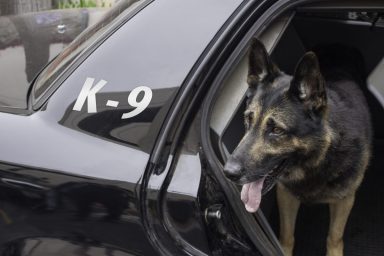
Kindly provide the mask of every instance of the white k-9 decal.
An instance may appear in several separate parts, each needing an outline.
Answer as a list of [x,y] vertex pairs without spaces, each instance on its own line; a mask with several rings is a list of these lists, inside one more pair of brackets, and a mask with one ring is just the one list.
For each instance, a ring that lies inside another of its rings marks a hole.
[[[87,113],[97,113],[96,93],[100,91],[108,82],[104,80],[100,80],[97,84],[93,86],[95,79],[88,77],[85,82],[76,101],[74,105],[73,110],[80,112],[86,100],[87,102]],[[145,110],[151,102],[152,96],[152,91],[149,87],[143,86],[139,86],[134,88],[128,96],[128,102],[131,106],[135,107],[135,109],[122,115],[120,119],[125,119],[133,117],[139,114]],[[118,101],[108,100],[106,106],[112,107],[116,107],[120,104]],[[144,92],[144,96],[139,102],[137,99],[138,95],[142,92]]]

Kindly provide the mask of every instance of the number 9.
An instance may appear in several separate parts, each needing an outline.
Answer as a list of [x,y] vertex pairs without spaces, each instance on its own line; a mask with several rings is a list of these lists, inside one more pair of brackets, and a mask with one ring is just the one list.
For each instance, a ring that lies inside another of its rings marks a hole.
[[[132,106],[137,108],[135,109],[130,112],[124,113],[121,118],[121,119],[125,119],[133,117],[139,114],[147,108],[152,98],[152,90],[148,87],[144,86],[141,86],[134,88],[131,92],[128,97],[128,103]],[[144,96],[140,102],[137,101],[137,98],[140,92],[144,92]]]

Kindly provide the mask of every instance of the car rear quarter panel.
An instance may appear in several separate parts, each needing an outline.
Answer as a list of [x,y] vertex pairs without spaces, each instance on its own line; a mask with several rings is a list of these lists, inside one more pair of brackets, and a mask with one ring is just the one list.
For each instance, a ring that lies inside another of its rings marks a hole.
[[[0,251],[2,255],[60,255],[84,255],[88,252],[92,255],[156,255],[156,250],[150,244],[143,229],[138,203],[138,192],[153,144],[175,93],[207,45],[231,14],[240,4],[241,0],[190,0],[186,1],[170,0],[158,0],[150,4],[119,29],[91,54],[64,82],[39,110],[29,115],[0,114]],[[96,82],[102,79],[108,82],[97,95],[97,113],[88,113],[86,103],[80,111],[73,111],[74,104],[87,77],[95,78]],[[121,114],[133,110],[127,103],[127,98],[132,89],[142,85],[150,87],[153,92],[153,100],[147,109],[135,118],[121,120]],[[117,108],[106,107],[107,99],[121,102]]]

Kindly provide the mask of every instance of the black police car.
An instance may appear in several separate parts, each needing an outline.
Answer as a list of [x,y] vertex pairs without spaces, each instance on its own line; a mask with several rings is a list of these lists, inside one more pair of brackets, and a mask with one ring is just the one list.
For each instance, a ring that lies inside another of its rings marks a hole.
[[[232,0],[122,0],[99,22],[82,33],[38,74],[28,86],[16,88],[1,79],[0,115],[0,255],[69,255],[283,255],[275,234],[278,230],[277,209],[273,190],[263,197],[261,209],[254,215],[247,213],[240,199],[238,188],[224,177],[222,170],[226,157],[234,150],[244,131],[242,113],[246,96],[247,48],[252,37],[257,36],[271,53],[274,59],[285,72],[291,73],[298,58],[315,44],[329,42],[349,43],[360,49],[366,60],[369,88],[365,88],[372,112],[375,126],[375,158],[360,191],[345,234],[345,255],[382,255],[384,238],[383,203],[378,195],[383,192],[380,170],[384,163],[380,156],[384,149],[381,99],[384,91],[382,80],[384,45],[383,3],[376,1],[342,1],[280,0],[276,1]],[[300,212],[297,226],[296,255],[324,255],[327,224],[327,209],[322,206],[308,206]]]

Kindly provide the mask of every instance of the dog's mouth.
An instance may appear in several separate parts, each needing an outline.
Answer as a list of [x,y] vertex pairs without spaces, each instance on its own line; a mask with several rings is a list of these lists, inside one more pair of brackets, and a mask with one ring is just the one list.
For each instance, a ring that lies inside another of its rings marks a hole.
[[282,172],[282,171],[286,166],[287,162],[288,161],[284,160],[278,164],[270,171],[266,174],[262,176],[247,177],[247,180],[254,180],[250,182],[244,182],[242,186],[241,195],[241,199],[243,202],[247,211],[252,213],[256,212],[259,208],[261,201],[261,197],[265,194],[270,190],[271,190],[276,183],[278,178]]

